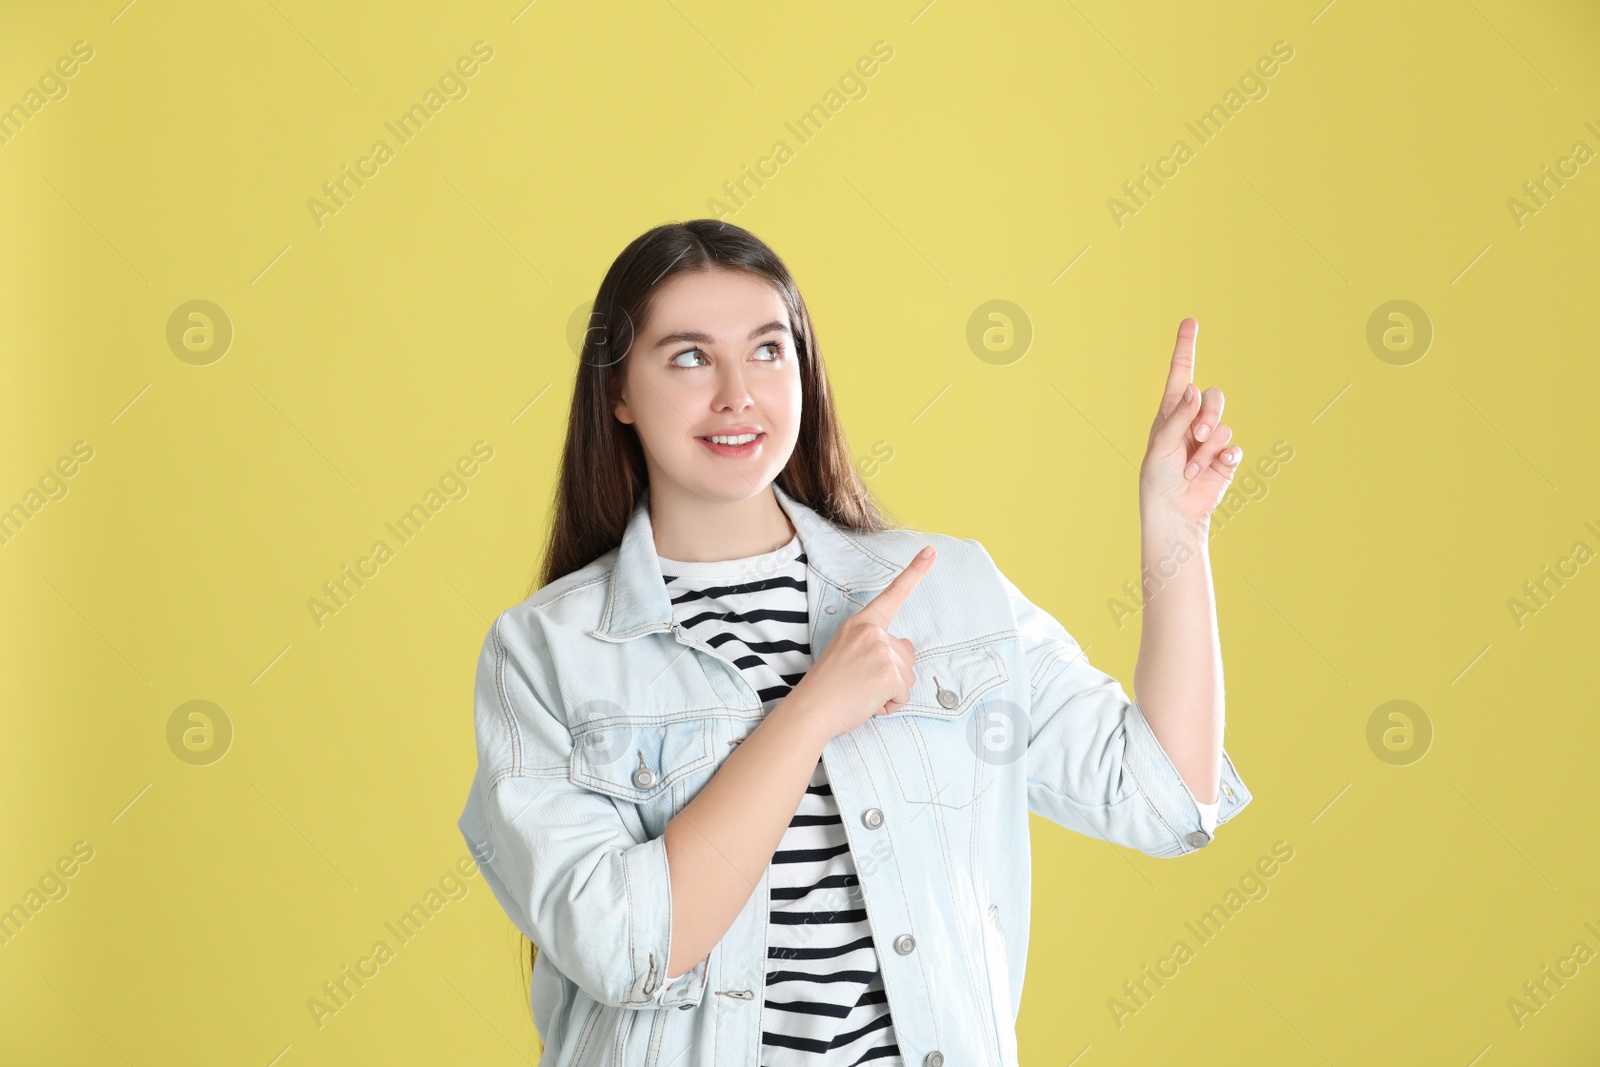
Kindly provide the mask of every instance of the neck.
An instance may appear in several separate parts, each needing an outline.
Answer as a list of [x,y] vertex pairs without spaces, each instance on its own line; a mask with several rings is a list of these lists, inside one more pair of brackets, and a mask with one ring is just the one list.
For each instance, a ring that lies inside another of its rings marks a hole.
[[709,562],[744,558],[773,551],[788,543],[796,532],[769,485],[746,500],[717,500],[696,495],[657,478],[650,487],[649,512],[655,547],[659,556],[683,562]]

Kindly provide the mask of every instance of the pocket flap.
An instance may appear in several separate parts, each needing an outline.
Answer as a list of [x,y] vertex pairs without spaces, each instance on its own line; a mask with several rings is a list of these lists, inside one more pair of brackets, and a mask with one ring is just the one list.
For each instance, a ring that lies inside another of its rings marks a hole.
[[670,723],[643,723],[577,727],[573,732],[573,747],[569,764],[569,776],[575,784],[631,802],[645,802],[657,796],[680,779],[714,763],[712,744],[714,718],[681,719]]
[[990,644],[919,653],[914,663],[915,681],[910,690],[910,701],[894,710],[893,715],[918,715],[952,720],[964,716],[982,696],[1010,680],[1004,659]]

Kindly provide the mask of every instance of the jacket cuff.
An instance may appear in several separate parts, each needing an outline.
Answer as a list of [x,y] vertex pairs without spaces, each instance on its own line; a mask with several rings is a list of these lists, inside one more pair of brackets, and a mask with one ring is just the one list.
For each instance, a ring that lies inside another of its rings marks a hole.
[[1162,854],[1174,856],[1196,851],[1213,841],[1215,827],[1227,822],[1253,799],[1224,750],[1221,756],[1220,778],[1215,823],[1208,826],[1200,806],[1151,729],[1135,698],[1126,713],[1126,743],[1124,763],[1140,790],[1173,836],[1172,849]]
[[[624,932],[613,940],[626,950],[598,955],[595,947],[573,958],[595,964],[590,974],[565,976],[602,1003],[635,1008],[699,1005],[707,977],[707,960],[670,982],[665,980],[670,948],[670,887],[664,837],[628,847],[622,854],[622,889],[605,909],[605,920]],[[527,871],[512,867],[510,886],[492,840],[480,789],[482,780],[476,775],[458,826],[484,879],[514,925],[538,946],[539,940],[527,909],[531,891]],[[540,946],[544,964],[561,969],[553,953]]]
[[[630,937],[633,981],[626,1007],[695,1007],[702,1002],[708,973],[709,954],[683,974],[669,980],[666,976],[672,935],[670,875],[664,835],[645,842],[628,850],[625,870],[628,886],[629,927],[635,936]],[[658,930],[659,936],[640,938],[639,933]]]

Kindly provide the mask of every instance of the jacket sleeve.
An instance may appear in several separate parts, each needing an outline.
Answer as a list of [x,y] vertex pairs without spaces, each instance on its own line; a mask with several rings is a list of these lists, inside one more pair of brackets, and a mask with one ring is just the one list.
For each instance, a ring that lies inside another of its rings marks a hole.
[[1155,737],[1136,700],[1130,700],[1118,680],[1090,665],[1078,644],[1055,618],[1028,600],[998,569],[1018,630],[1028,685],[1027,795],[1030,810],[1066,828],[1160,857],[1173,857],[1197,850],[1212,841],[1214,827],[1231,819],[1253,799],[1224,750],[1214,817],[1200,805]]
[[534,636],[508,634],[503,613],[488,632],[478,663],[475,687],[475,725],[479,763],[459,826],[491,890],[515,926],[539,947],[540,956],[601,1004],[634,1008],[698,1005],[703,997],[708,957],[669,982],[666,974],[672,935],[670,881],[664,837],[637,841],[626,827],[611,797],[572,783],[569,776],[572,734],[551,711],[538,671]]

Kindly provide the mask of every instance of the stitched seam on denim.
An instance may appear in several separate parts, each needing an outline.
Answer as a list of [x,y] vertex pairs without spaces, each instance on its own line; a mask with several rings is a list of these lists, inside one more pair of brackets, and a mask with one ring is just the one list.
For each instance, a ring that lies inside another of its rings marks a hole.
[[[808,559],[807,569],[809,582],[809,576],[814,575],[822,584],[838,591],[847,602],[854,603],[853,598],[849,596],[851,589],[832,580],[828,576],[817,570],[812,562]],[[819,595],[819,606],[823,600]]]
[[573,1062],[581,1062],[583,1052],[592,1036],[599,1016],[603,1011],[604,1006],[590,998],[593,1006],[586,1020],[574,1053]]
[[666,1012],[657,1011],[653,1015],[652,1026],[647,1043],[645,1067],[657,1067],[664,1041],[665,1021],[670,1015]]
[[[862,555],[883,566],[891,572],[889,581],[893,579],[893,573],[904,568],[897,566],[890,560],[874,551],[863,542],[852,537],[841,528],[836,526],[834,531]],[[881,531],[884,532],[896,532],[915,533],[916,531]]]
[[[941,808],[947,807],[936,800],[929,806],[935,822],[935,836],[948,885],[959,885],[952,866],[948,838]],[[969,987],[974,997],[974,1003],[982,1005],[986,994],[978,988],[974,979],[975,972],[969,941],[961,935],[959,916],[954,916],[957,926],[957,940],[961,949],[965,970],[969,977]],[[984,975],[988,973],[987,954],[983,950],[982,935],[980,931],[979,955],[983,957]],[[932,782],[931,767],[925,761],[925,772],[931,788]],[[998,1034],[987,1034],[985,1039],[998,1041]],[[926,744],[918,728],[916,732],[920,742]],[[999,1050],[996,1044],[992,1049],[998,1058]],[[924,975],[926,981],[926,971],[923,967]],[[954,908],[954,899],[950,903]],[[983,921],[981,913],[979,919]]]
[[[931,766],[926,753],[927,742],[917,723],[912,723],[911,733],[918,758],[923,768],[924,778],[931,799],[926,808],[934,820],[934,833],[946,879],[946,885],[958,885],[951,863],[940,802],[934,789]],[[964,961],[969,977],[972,972],[972,960],[966,939],[958,937]],[[925,988],[931,989],[928,972],[919,957],[918,968],[924,978]],[[937,1012],[932,1014],[935,1030],[935,1045],[939,1043],[937,1034],[938,1024]]]
[[927,789],[926,794],[930,798],[929,809],[939,806],[938,793],[935,788],[931,767],[931,762],[927,754],[928,743],[917,722],[912,721],[908,723],[910,728],[908,732],[913,742],[912,747],[922,771]]
[[569,775],[572,781],[600,793],[640,804],[655,800],[676,782],[716,762],[714,753],[708,752],[691,764],[687,764],[663,776],[662,780],[650,793],[640,795],[636,786],[630,791],[628,787],[598,776],[573,770]]
[[505,681],[506,650],[500,635],[499,627],[502,616],[497,616],[491,627],[491,634],[495,649],[495,676],[503,720],[512,746],[512,769],[519,774],[523,769],[522,746],[520,731],[516,723]]
[[627,1039],[631,1035],[631,1031],[634,1021],[638,1016],[638,1012],[624,1012],[619,1015],[617,1026],[614,1028],[612,1036],[613,1062],[623,1063],[623,1053]]
[[[1134,767],[1133,762],[1129,757],[1129,751],[1131,747],[1130,738],[1125,736],[1125,747],[1122,762],[1123,767],[1136,784],[1137,790],[1159,822],[1172,836],[1179,843],[1179,854],[1182,854],[1182,839],[1176,830],[1168,821],[1155,803],[1151,793],[1145,786]],[[1129,730],[1125,719],[1124,730],[1126,735]],[[1147,723],[1145,729],[1149,729]]]
[[[958,884],[951,865],[943,818],[938,804],[932,804],[929,809],[935,821],[935,840],[938,846],[947,886],[953,886]],[[972,973],[971,960],[966,939],[959,937],[959,930],[957,940],[959,942],[969,978]],[[938,1039],[939,1018],[937,1012],[929,1012],[935,1032],[934,1037],[936,1046],[941,1043]],[[932,989],[928,982],[928,973],[919,958],[918,965],[924,976],[925,988]]]
[[918,650],[915,659],[919,661],[925,658],[944,655],[976,647],[998,643],[1006,637],[1016,634],[1016,630],[1003,630],[968,638],[961,641],[939,646]]
[[[997,667],[999,674],[985,674],[981,688],[969,690],[962,702],[952,709],[946,709],[941,705],[910,701],[896,709],[895,713],[901,713],[909,709],[927,709],[936,717],[948,720],[964,717],[980,697],[1005,684],[1011,678],[1002,657],[991,650],[988,654],[991,667]],[[982,672],[970,666],[965,668],[967,674]],[[962,680],[966,681],[966,674],[956,675]]]
[[537,612],[564,599],[574,593],[587,589],[610,579],[612,572],[608,572],[598,575],[559,594],[549,599],[530,606],[530,610]]
[[539,601],[538,598],[549,586],[535,593],[534,596],[506,610],[503,614],[521,609],[536,615],[545,616],[547,609],[572,595],[589,589],[610,579],[612,573],[608,571],[572,587],[546,600]]
[[[631,992],[636,975],[635,962],[637,958],[634,939],[634,907],[631,880],[630,866],[626,850],[624,850],[620,856],[625,888],[625,897],[627,901],[627,918],[629,951],[628,955],[629,979],[628,989]],[[664,971],[666,967],[665,960],[662,965]]]
[[1224,748],[1222,755],[1224,771],[1220,776],[1221,784],[1229,784],[1228,773],[1232,773],[1235,786],[1234,794],[1231,798],[1224,793],[1219,796],[1221,803],[1218,810],[1217,826],[1221,826],[1226,821],[1230,820],[1250,801],[1238,795],[1243,792],[1247,798],[1253,799],[1233,765]]
[[[997,991],[1004,994],[1004,1000],[994,1004],[995,1037],[999,1047],[998,1054],[1003,1063],[1005,1059],[1005,1047],[1009,1044],[1015,1045],[1015,1021],[1013,1015],[1015,1004],[1015,996],[1009,977],[1009,951],[996,905],[990,904],[990,908],[993,912],[993,931],[999,951],[1001,975],[1001,989]],[[1013,1041],[1007,1043],[1001,1027],[1010,1027]],[[987,911],[984,919],[990,918]],[[1005,1012],[1002,1017],[998,1012]]]
[[[546,600],[535,603],[529,605],[529,610],[540,613],[544,609],[575,593],[588,589],[593,586],[608,581],[612,572],[608,571],[585,581],[566,590]],[[539,596],[536,591],[535,599]]]
[[[810,575],[815,572],[820,580],[821,576],[811,565],[808,557],[806,582],[807,586],[807,599],[808,621],[807,644],[814,647],[817,627],[820,623],[825,599],[825,590],[820,588],[814,590],[810,580]],[[814,615],[810,611],[810,603],[813,598],[813,591],[818,610]],[[824,580],[823,585],[832,585]]]
[[614,613],[614,603],[616,598],[617,588],[615,582],[615,565],[611,570],[607,572],[605,578],[610,583],[604,604],[601,617],[592,633],[596,636],[609,633],[609,626]]
[[[621,726],[645,727],[652,726],[664,726],[704,718],[756,719],[762,716],[746,708],[723,704],[716,704],[698,708],[684,709],[680,712],[663,713],[673,718],[638,715],[597,716],[583,720],[584,729],[573,732],[574,737],[597,730]],[[713,714],[722,712],[731,713],[727,715]]]
[[485,797],[501,782],[512,779],[525,780],[539,780],[543,779],[566,780],[570,779],[569,767],[562,766],[514,772],[508,769],[493,774],[486,786]]
[[670,624],[658,623],[650,623],[633,630],[614,634],[604,632],[598,628],[594,633],[604,638],[616,639],[620,640],[631,639],[653,633],[660,633],[669,632],[671,628]]
[[1053,668],[1056,662],[1070,655],[1074,658],[1066,663],[1070,667],[1074,661],[1081,661],[1088,666],[1088,662],[1081,645],[1060,643],[1053,646],[1036,667],[1030,680],[1030,687],[1036,690],[1049,669]]
[[[1223,763],[1227,771],[1231,772],[1238,788],[1248,794],[1248,789],[1244,784],[1225,749],[1221,753]],[[1233,798],[1241,807],[1243,802],[1239,801],[1237,791]],[[1227,783],[1227,776],[1223,775],[1223,782]],[[1223,800],[1230,799],[1224,796]]]
[[[978,788],[973,803],[970,860],[975,882],[979,882],[983,868],[981,862],[979,841],[984,835],[982,819],[982,795],[986,790],[981,787],[983,768],[988,765],[978,759]],[[996,1017],[994,1021],[997,1057],[1004,1063],[1003,1041],[998,1031],[1002,1021]],[[983,883],[980,906],[989,905],[989,887]],[[1001,943],[1001,959],[1004,966],[1010,966],[1003,939]],[[988,953],[984,952],[986,975],[989,967]],[[994,1015],[993,997],[991,988],[991,1015]],[[1009,973],[1006,973],[1006,983],[1009,988]],[[989,981],[992,987],[993,977],[989,976]],[[981,915],[980,920],[986,920],[986,915]],[[1005,1008],[1011,1009],[1008,1003]],[[995,774],[999,778],[999,770]]]

